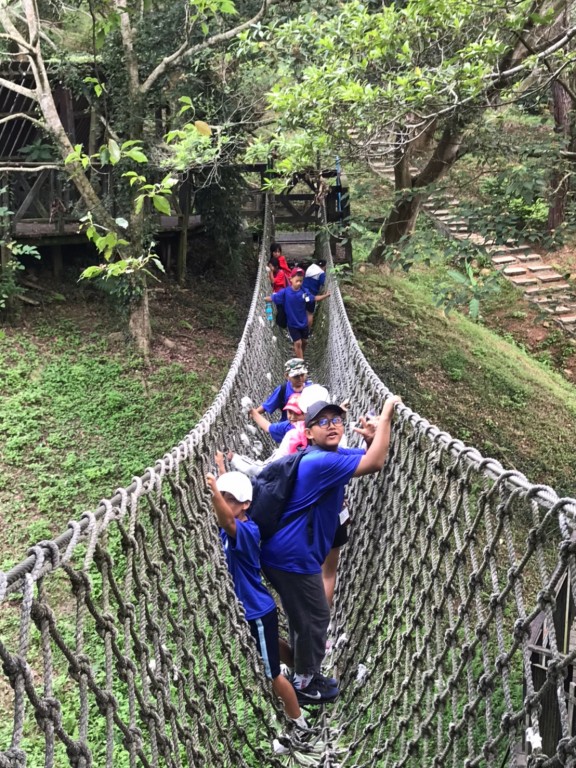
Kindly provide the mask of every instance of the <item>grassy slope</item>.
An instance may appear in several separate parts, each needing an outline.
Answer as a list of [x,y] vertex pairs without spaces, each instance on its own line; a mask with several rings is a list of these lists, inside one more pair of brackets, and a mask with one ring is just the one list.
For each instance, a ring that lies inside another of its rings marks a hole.
[[[173,287],[153,302],[153,321],[157,341],[150,369],[124,344],[121,321],[98,302],[73,299],[65,305],[53,304],[24,315],[20,323],[3,329],[5,337],[0,339],[0,558],[0,570],[5,570],[22,559],[31,543],[59,534],[74,519],[141,473],[182,439],[192,428],[211,403],[231,363],[244,322],[251,291],[251,281],[241,280],[242,286],[198,282],[194,291],[179,291]],[[170,335],[170,350],[160,341]],[[228,301],[220,301],[223,289]]]
[[520,470],[533,482],[552,485],[560,495],[575,495],[574,474],[576,467],[576,389],[559,375],[535,360],[518,347],[456,312],[447,317],[433,306],[427,275],[415,269],[409,276],[367,268],[365,274],[357,273],[353,283],[342,287],[350,317],[364,352],[383,381],[413,409],[444,430],[478,448],[484,454],[500,460],[506,467]]

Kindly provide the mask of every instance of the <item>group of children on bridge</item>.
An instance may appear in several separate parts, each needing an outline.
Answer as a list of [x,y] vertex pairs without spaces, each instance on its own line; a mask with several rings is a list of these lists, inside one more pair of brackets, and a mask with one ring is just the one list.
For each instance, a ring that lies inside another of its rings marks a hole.
[[[206,477],[221,534],[222,543],[237,597],[243,605],[247,620],[275,692],[283,701],[286,715],[302,730],[308,728],[299,706],[332,702],[339,694],[338,681],[322,674],[321,668],[326,652],[326,643],[340,547],[348,540],[348,511],[345,502],[345,488],[352,478],[379,472],[384,465],[388,452],[394,408],[401,400],[397,397],[387,397],[379,416],[363,416],[354,430],[364,441],[365,448],[347,447],[345,428],[347,403],[333,404],[327,390],[311,381],[303,357],[298,355],[285,363],[285,379],[258,408],[251,407],[250,415],[258,427],[267,432],[279,446],[267,460],[259,461],[230,453],[226,457],[220,452],[215,455],[219,476],[209,473]],[[250,517],[254,479],[264,466],[303,449],[289,498],[278,500],[282,506],[280,524],[269,538],[264,539],[258,526]],[[289,642],[279,639],[277,606],[263,583],[261,571],[278,594],[288,622]],[[289,301],[285,303],[289,331],[294,343],[305,341],[302,325],[291,325],[295,318]],[[295,274],[290,279],[290,286],[279,289],[272,297],[286,291],[301,292],[303,275]],[[267,419],[279,410],[282,415],[277,423]],[[316,294],[316,301],[330,294],[319,294],[323,279]],[[286,666],[288,677],[281,674],[281,662]],[[272,263],[271,276],[276,276],[276,266]],[[231,470],[227,471],[226,458]]]
[[303,358],[307,342],[310,335],[317,303],[329,298],[330,292],[321,293],[325,283],[326,260],[319,260],[304,269],[300,265],[289,266],[278,243],[272,243],[270,250],[271,254],[267,269],[272,289],[271,295],[266,297],[266,302],[272,302],[276,308],[276,324],[281,328],[286,328],[293,345],[295,357]]

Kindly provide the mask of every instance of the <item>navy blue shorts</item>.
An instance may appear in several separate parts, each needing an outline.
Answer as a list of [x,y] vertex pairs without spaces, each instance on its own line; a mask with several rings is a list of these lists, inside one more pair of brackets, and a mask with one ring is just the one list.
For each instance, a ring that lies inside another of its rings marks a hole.
[[266,676],[270,679],[276,678],[280,673],[279,639],[277,610],[275,607],[272,611],[259,618],[249,620],[249,624],[251,633],[256,642],[257,647],[264,664]]
[[316,301],[309,301],[306,306],[306,310],[308,314],[314,314],[316,306]]
[[305,340],[309,338],[309,329],[307,325],[305,328],[295,328],[288,325],[288,331],[293,342],[303,339]]

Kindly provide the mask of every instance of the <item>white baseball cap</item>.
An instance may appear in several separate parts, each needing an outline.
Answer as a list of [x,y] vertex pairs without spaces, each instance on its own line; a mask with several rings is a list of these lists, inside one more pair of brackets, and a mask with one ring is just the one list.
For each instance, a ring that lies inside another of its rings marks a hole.
[[308,409],[313,403],[318,401],[329,402],[330,398],[328,390],[324,387],[318,384],[313,384],[304,388],[299,397],[298,404],[303,413],[306,413]]
[[232,471],[221,475],[217,478],[216,483],[218,490],[222,493],[226,492],[232,495],[238,502],[243,503],[247,501],[252,501],[253,489],[249,478],[241,472],[237,471]]

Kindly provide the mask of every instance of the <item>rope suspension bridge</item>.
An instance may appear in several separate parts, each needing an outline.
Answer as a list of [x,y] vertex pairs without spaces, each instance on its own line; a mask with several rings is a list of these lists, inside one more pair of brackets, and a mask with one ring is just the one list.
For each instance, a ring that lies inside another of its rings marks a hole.
[[[0,638],[1,768],[75,766],[153,767],[236,766],[414,767],[419,766],[576,766],[572,664],[576,657],[559,617],[559,594],[570,625],[576,601],[576,499],[559,498],[551,488],[537,485],[453,438],[403,406],[395,423],[389,460],[379,476],[354,480],[348,497],[353,516],[350,542],[342,551],[325,671],[340,678],[341,696],[334,704],[314,710],[312,732],[303,737],[291,731],[270,689],[232,589],[204,481],[216,450],[226,447],[245,452],[242,436],[247,428],[241,397],[263,398],[281,377],[287,351],[263,318],[266,256],[272,232],[272,215],[267,202],[260,270],[246,326],[234,362],[212,406],[189,435],[130,485],[75,521],[56,540],[39,542],[19,565],[0,575],[0,617],[11,613],[13,630]],[[309,364],[314,380],[327,386],[336,402],[350,397],[352,419],[378,407],[388,392],[364,359],[348,321],[338,288],[333,284],[310,346]]]

